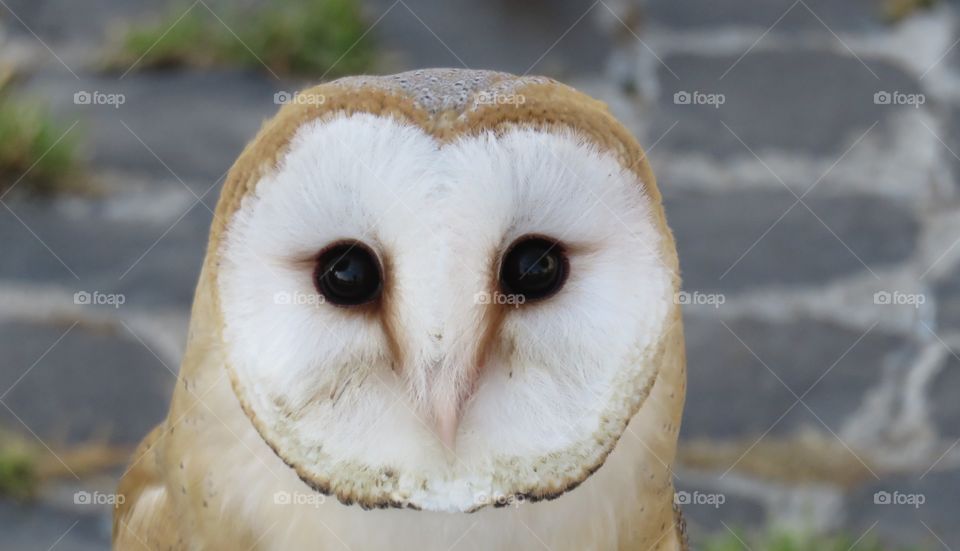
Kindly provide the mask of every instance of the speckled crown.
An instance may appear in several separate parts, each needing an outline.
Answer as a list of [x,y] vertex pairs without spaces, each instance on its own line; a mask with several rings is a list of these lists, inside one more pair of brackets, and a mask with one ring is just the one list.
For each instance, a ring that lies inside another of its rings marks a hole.
[[347,77],[334,81],[332,85],[356,89],[360,88],[367,89],[376,88],[392,94],[409,97],[419,107],[432,115],[444,112],[452,112],[460,116],[481,106],[496,102],[500,99],[517,98],[519,89],[529,84],[546,84],[554,81],[545,77],[533,76],[517,76],[507,73],[493,71],[461,69],[423,69],[386,76],[357,76]]

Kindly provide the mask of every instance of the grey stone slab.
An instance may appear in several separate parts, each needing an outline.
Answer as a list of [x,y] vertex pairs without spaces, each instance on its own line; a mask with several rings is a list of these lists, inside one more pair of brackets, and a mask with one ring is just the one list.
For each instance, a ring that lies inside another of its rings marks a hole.
[[108,517],[78,514],[41,504],[19,504],[6,499],[0,499],[0,551],[49,551],[53,549],[65,551],[101,551],[110,548],[110,539]]
[[688,524],[688,531],[693,544],[706,540],[708,535],[726,531],[724,524],[733,529],[751,530],[764,526],[766,521],[766,512],[763,504],[751,498],[722,491],[715,487],[686,483],[683,477],[678,477],[675,483],[683,514]]
[[[578,0],[516,2],[473,0],[455,0],[444,2],[425,0],[411,0],[393,7],[376,27],[374,35],[387,55],[398,55],[401,70],[429,67],[461,67],[494,69],[517,73],[545,74],[556,76],[573,73],[599,74],[612,47],[612,37],[599,23],[601,15],[610,16],[602,5]],[[365,4],[372,17],[378,17],[395,3],[390,0],[373,0]]]
[[[714,439],[732,439],[759,436],[776,424],[770,435],[786,435],[803,426],[825,431],[817,416],[835,432],[841,424],[859,405],[864,392],[875,385],[886,365],[909,359],[900,353],[907,345],[904,338],[875,329],[851,348],[863,332],[809,319],[778,323],[748,319],[726,322],[729,330],[716,318],[686,316],[686,332],[688,367],[688,392],[681,436],[685,438],[706,437]],[[809,390],[804,400],[816,417],[800,403],[787,413],[796,399],[794,393],[800,397]]]
[[825,25],[835,32],[876,30],[882,27],[882,4],[868,0],[852,0],[840,2],[828,0],[741,0],[718,2],[707,0],[698,0],[679,2],[668,0],[653,0],[648,3],[649,19],[660,25],[676,28],[703,28],[736,26],[755,27],[763,29],[773,28],[772,32],[802,30],[815,30],[829,33]]
[[[944,56],[938,65],[930,72],[935,72],[940,69],[947,69],[953,71],[955,75],[957,70],[960,70],[960,53],[954,48],[944,53]],[[941,10],[948,15],[943,19],[953,18],[953,21],[960,13],[960,3],[955,0],[949,0],[938,4],[945,4],[950,8]],[[955,25],[951,27],[952,36],[949,43],[953,44],[960,36],[959,30]]]
[[715,292],[741,292],[764,287],[821,284],[835,278],[865,271],[864,264],[874,270],[905,260],[915,248],[919,225],[911,213],[900,205],[877,197],[852,195],[833,197],[808,196],[804,200],[813,212],[799,204],[791,208],[797,199],[787,191],[731,191],[723,193],[675,192],[665,185],[667,217],[677,239],[684,286],[688,291]]
[[[942,137],[945,143],[943,149],[939,152],[950,168],[953,183],[955,187],[960,187],[960,142],[960,102],[953,101],[943,114],[941,115],[946,127]],[[960,52],[952,52],[952,57],[955,61],[952,66],[955,75],[960,69]],[[954,40],[960,40],[959,36]]]
[[140,17],[155,12],[163,4],[149,0],[86,0],[82,2],[67,0],[9,0],[4,3],[16,16],[7,26],[11,31],[32,37],[31,31],[49,45],[55,45],[66,43],[84,43],[94,45],[102,43],[112,27],[120,25],[127,19]]
[[126,308],[165,305],[189,307],[204,254],[212,214],[201,205],[185,207],[183,215],[175,213],[161,223],[141,224],[135,219],[125,222],[110,221],[100,217],[97,210],[81,216],[46,201],[11,200],[5,201],[13,212],[0,208],[0,235],[5,236],[4,253],[0,259],[0,279],[18,280],[30,283],[57,284],[73,292],[124,293]]
[[7,407],[0,409],[0,417],[4,426],[27,433],[24,424],[53,448],[59,443],[78,442],[105,436],[114,442],[135,444],[165,417],[170,393],[175,383],[175,375],[132,335],[91,329],[79,324],[68,331],[70,324],[54,325],[38,325],[7,322],[0,325],[0,349],[4,350],[0,371],[0,387],[4,391],[3,402]]
[[[85,75],[79,81],[63,71],[45,70],[26,81],[21,89],[23,94],[47,103],[64,126],[80,121],[74,132],[82,139],[84,151],[95,167],[116,169],[156,176],[180,186],[173,174],[180,178],[198,195],[202,195],[227,171],[247,142],[252,139],[264,120],[273,115],[280,107],[273,100],[277,91],[294,91],[301,86],[275,80],[269,75],[220,71],[188,72],[133,72],[121,79],[119,74]],[[110,94],[122,96],[122,105],[93,104],[95,97],[106,98]],[[90,93],[91,104],[75,104],[76,93]]]
[[949,440],[960,439],[960,360],[951,355],[947,362],[930,387],[931,391],[929,405],[932,419],[939,431],[940,436]]
[[[865,531],[876,523],[870,534],[892,544],[921,545],[923,549],[960,549],[960,525],[956,522],[960,515],[960,470],[943,472],[931,472],[920,478],[920,474],[898,476],[884,479],[859,489],[848,496],[846,503],[849,531],[860,533]],[[924,502],[918,506],[910,505],[911,499],[919,495]],[[889,493],[889,501],[884,495],[877,492]]]
[[[684,54],[666,56],[659,73],[662,90],[654,111],[650,139],[657,139],[675,124],[656,147],[708,155],[719,158],[742,157],[753,159],[750,149],[762,158],[771,151],[825,157],[832,161],[838,158],[874,123],[878,123],[871,133],[882,134],[894,131],[891,120],[895,114],[917,109],[909,105],[874,104],[874,94],[880,92],[919,93],[919,85],[904,70],[886,61],[865,57],[866,67],[854,57],[826,51],[764,51],[758,48],[737,61],[740,54],[715,56]],[[695,94],[723,94],[723,102],[719,107],[694,100]],[[690,104],[675,103],[676,93],[692,95]]]
[[939,329],[945,332],[960,332],[960,271],[955,270],[939,281],[935,285],[935,293],[937,308],[937,323]]

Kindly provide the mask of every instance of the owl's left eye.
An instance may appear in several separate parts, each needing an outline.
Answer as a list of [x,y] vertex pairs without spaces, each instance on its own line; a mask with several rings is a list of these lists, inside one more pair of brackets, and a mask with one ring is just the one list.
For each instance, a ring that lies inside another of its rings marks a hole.
[[565,282],[569,264],[562,245],[550,239],[536,236],[527,236],[516,241],[508,250],[501,261],[500,272],[500,287],[506,293],[521,295],[527,300],[537,300],[547,298],[558,292]]
[[314,276],[316,288],[330,303],[342,306],[356,306],[373,301],[380,295],[382,287],[382,276],[379,264],[373,252],[360,242],[348,242],[329,247],[319,255]]

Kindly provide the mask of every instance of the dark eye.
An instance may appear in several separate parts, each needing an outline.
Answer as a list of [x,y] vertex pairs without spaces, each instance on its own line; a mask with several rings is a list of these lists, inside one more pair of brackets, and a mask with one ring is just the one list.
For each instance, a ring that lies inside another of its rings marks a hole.
[[566,279],[568,268],[568,262],[562,246],[557,242],[546,238],[536,237],[525,237],[514,243],[503,257],[500,269],[500,282],[503,293],[522,295],[527,300],[543,299],[554,294],[562,287]]
[[319,255],[314,277],[317,290],[331,303],[344,306],[354,306],[364,304],[378,298],[382,287],[382,276],[378,261],[370,249],[360,243],[353,242],[335,245],[326,249]]

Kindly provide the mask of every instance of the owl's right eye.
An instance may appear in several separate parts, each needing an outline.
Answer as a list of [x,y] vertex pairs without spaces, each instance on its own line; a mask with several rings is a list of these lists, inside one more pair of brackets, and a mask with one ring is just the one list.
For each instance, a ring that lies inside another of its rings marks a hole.
[[382,288],[382,275],[379,263],[373,252],[364,244],[357,242],[346,242],[326,248],[319,256],[314,275],[316,289],[330,303],[341,306],[357,306],[371,302],[380,295]]
[[504,293],[521,295],[527,300],[537,300],[547,298],[558,292],[566,280],[569,264],[562,245],[558,242],[550,239],[536,236],[527,236],[516,241],[509,249],[502,259],[500,269],[500,286]]

